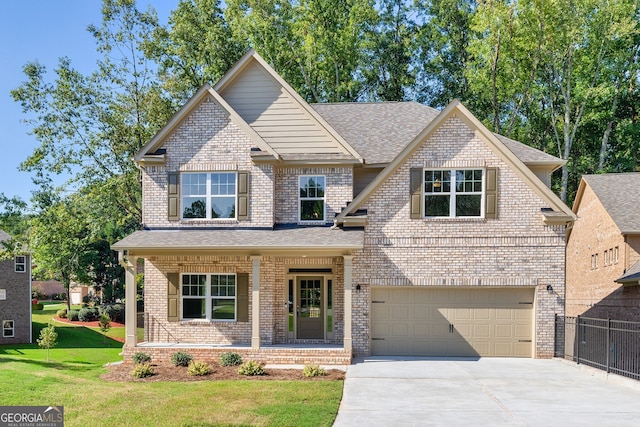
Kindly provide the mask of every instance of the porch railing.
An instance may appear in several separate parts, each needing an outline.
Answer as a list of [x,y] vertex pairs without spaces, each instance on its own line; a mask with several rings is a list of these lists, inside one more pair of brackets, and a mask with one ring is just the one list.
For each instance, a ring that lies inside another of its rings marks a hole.
[[564,317],[556,315],[555,333],[555,356],[572,360],[579,364],[583,364],[623,376],[640,380],[640,322],[634,322],[583,317]]

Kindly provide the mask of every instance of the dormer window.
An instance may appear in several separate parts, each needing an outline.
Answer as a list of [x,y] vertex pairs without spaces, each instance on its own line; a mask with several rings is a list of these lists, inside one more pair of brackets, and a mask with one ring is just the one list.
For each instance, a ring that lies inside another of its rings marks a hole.
[[215,172],[213,173],[182,173],[181,178],[182,214],[183,219],[236,219],[237,175],[235,172]]
[[299,176],[299,220],[302,222],[325,222],[325,176]]

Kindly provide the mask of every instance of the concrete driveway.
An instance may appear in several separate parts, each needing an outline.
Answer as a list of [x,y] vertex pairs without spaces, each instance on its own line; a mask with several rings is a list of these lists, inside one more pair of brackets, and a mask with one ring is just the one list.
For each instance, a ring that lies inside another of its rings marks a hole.
[[640,382],[627,379],[613,380],[611,375],[607,381],[603,372],[588,368],[583,368],[562,360],[547,360],[492,358],[470,359],[428,359],[371,357],[356,360],[347,370],[343,397],[334,426],[340,427],[351,426],[503,426],[640,426]]

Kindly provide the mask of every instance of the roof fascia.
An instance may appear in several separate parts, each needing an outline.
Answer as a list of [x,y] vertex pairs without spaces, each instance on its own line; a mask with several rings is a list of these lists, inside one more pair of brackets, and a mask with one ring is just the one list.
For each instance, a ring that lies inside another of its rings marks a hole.
[[253,59],[268,72],[268,73],[281,87],[289,96],[296,101],[303,111],[313,119],[347,152],[357,159],[361,164],[365,161],[356,150],[342,138],[342,136],[325,121],[293,88],[253,49],[250,49],[236,64],[213,88],[218,92],[223,91],[240,73],[250,62]]
[[579,207],[580,204],[584,194],[585,189],[587,184],[583,176],[581,178],[578,189],[577,190],[572,209],[573,213],[577,215]]
[[410,156],[414,153],[421,144],[442,124],[455,113],[473,129],[505,163],[509,165],[532,189],[556,211],[562,212],[574,221],[578,218],[550,189],[514,154],[468,110],[458,100],[454,100],[430,123],[413,140],[361,193],[336,219],[340,223],[350,213],[358,209],[362,204],[386,179],[391,174]]

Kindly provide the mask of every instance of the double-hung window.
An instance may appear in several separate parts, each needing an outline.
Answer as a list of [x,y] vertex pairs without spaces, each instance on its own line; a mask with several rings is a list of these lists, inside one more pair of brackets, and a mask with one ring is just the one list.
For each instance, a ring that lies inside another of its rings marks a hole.
[[456,169],[452,170],[424,170],[424,217],[484,217],[484,190],[483,181],[484,173],[483,169]]
[[15,272],[26,272],[26,257],[24,256],[16,256],[15,259]]
[[182,319],[232,320],[236,319],[236,274],[183,274],[181,285],[182,289],[181,293],[182,297]]
[[325,176],[299,176],[299,220],[302,222],[325,222]]
[[14,321],[12,320],[3,320],[2,323],[3,332],[3,337],[14,337]]
[[234,172],[214,172],[212,173],[182,173],[181,178],[182,212],[182,218],[189,219],[236,219],[237,187],[237,174]]

